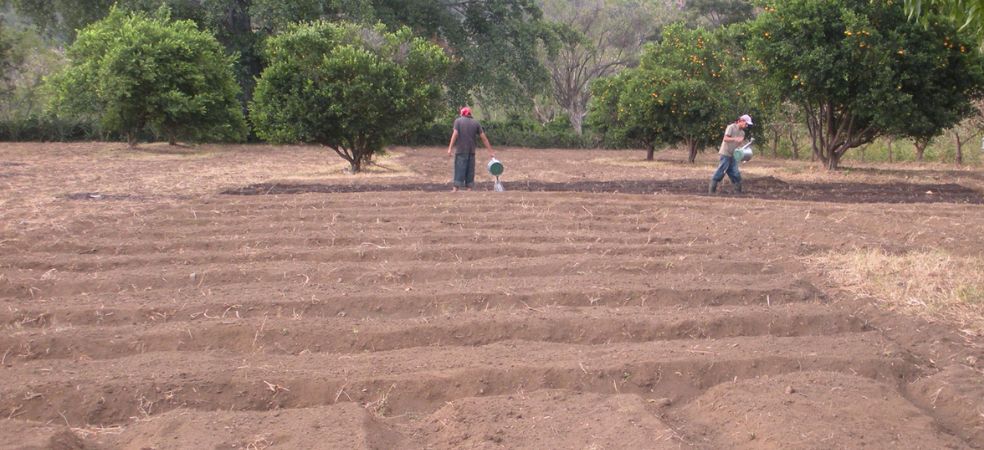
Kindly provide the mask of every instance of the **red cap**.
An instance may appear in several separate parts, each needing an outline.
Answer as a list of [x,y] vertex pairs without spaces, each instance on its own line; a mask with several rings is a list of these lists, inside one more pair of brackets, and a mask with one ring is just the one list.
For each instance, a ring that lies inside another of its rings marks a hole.
[[471,117],[471,109],[468,107],[463,107],[460,111],[460,115],[463,116]]

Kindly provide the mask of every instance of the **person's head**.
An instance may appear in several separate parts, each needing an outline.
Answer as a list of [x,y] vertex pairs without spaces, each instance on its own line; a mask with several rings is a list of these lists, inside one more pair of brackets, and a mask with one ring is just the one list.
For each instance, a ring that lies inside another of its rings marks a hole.
[[472,117],[472,113],[470,108],[466,106],[466,107],[461,108],[460,113],[461,116],[466,117]]
[[739,125],[739,127],[743,129],[749,126],[753,125],[751,116],[747,114],[743,114],[745,115],[740,116],[737,122]]

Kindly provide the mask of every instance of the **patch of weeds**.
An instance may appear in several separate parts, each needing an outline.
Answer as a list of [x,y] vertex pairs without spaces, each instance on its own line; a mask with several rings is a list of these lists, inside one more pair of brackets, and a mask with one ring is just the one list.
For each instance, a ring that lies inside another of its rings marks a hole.
[[844,252],[833,252],[809,258],[808,262],[847,292],[876,299],[879,304],[889,309],[933,320],[949,322],[978,335],[984,335],[984,260],[980,257],[958,257],[941,250],[908,252],[899,254],[886,252],[879,249],[869,249]]
[[963,285],[957,288],[956,293],[959,299],[963,302],[969,305],[984,306],[984,287],[978,286]]

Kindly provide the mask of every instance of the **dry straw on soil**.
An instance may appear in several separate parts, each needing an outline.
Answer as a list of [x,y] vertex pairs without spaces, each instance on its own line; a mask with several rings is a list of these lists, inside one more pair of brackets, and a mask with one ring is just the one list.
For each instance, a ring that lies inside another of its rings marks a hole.
[[866,249],[843,253],[833,252],[812,258],[811,262],[825,272],[834,282],[847,291],[860,295],[869,296],[890,309],[932,320],[941,320],[957,323],[966,334],[984,335],[984,257],[956,257],[942,250],[916,251],[903,254],[891,254],[879,249]]
[[[111,210],[121,212],[140,210],[153,203],[180,203],[193,196],[208,196],[225,189],[263,182],[318,182],[327,180],[344,183],[414,175],[402,162],[400,154],[380,155],[364,174],[354,175],[346,172],[348,165],[329,150],[314,146],[282,147],[259,145],[230,145],[170,146],[158,143],[142,144],[134,150],[123,144],[94,142],[90,143],[4,143],[0,148],[0,177],[0,186],[5,195],[0,196],[0,220],[16,219],[21,229],[56,226],[82,219],[84,213]],[[79,201],[81,199],[105,200],[97,202]]]

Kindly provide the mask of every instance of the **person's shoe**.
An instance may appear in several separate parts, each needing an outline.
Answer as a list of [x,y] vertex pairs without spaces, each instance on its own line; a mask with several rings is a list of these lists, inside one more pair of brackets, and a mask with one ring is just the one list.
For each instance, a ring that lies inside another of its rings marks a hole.
[[736,184],[735,182],[735,191],[738,193],[742,193],[742,184],[741,182],[737,182]]
[[719,182],[715,180],[711,180],[709,185],[708,192],[709,194],[713,194],[716,193],[717,186]]

